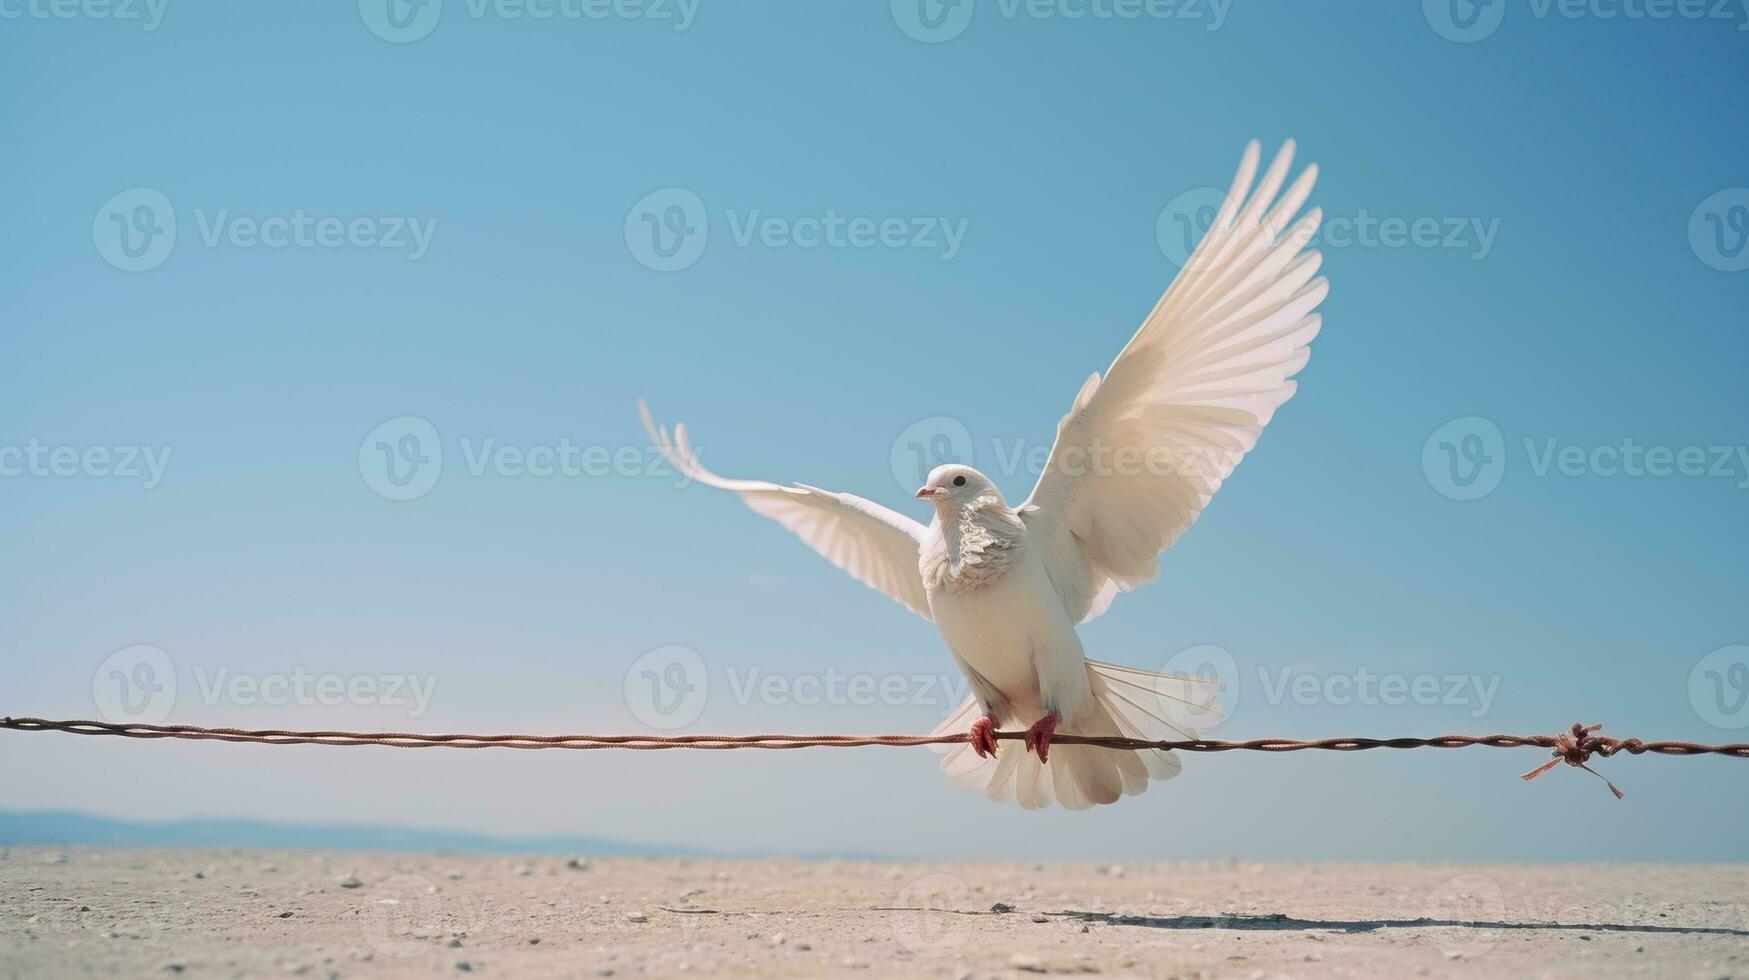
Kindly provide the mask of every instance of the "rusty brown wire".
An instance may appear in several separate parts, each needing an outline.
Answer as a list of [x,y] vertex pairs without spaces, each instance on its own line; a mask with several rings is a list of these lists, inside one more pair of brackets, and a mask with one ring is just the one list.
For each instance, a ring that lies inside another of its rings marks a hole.
[[[151,739],[203,740],[278,745],[310,744],[344,746],[372,745],[399,748],[629,749],[636,750],[704,749],[723,750],[744,748],[782,750],[820,747],[923,746],[960,744],[969,741],[969,734],[864,736],[764,734],[746,735],[614,735],[446,734],[328,730],[253,730],[185,725],[119,724],[96,721],[0,717],[0,728],[28,732],[45,731]],[[1552,760],[1521,776],[1529,781],[1563,762],[1604,778],[1587,764],[1593,755],[1607,758],[1620,753],[1688,756],[1710,754],[1749,759],[1749,744],[1712,745],[1688,742],[1618,739],[1594,734],[1600,725],[1576,725],[1557,735],[1454,735],[1386,738],[1340,737],[1309,740],[1266,738],[1238,741],[1202,739],[1152,741],[1126,738],[1056,734],[1052,743],[1059,745],[1087,745],[1126,750],[1156,749],[1195,752],[1251,751],[1281,753],[1311,750],[1356,751],[1383,748],[1539,747],[1551,750]],[[1022,740],[1023,732],[996,732],[997,740]],[[1623,794],[1605,779],[1618,799]]]

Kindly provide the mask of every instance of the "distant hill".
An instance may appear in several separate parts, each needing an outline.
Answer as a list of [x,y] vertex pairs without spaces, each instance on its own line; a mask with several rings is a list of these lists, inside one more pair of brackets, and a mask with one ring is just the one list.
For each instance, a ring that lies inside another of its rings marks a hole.
[[320,849],[407,852],[527,853],[571,853],[639,855],[677,855],[697,853],[686,849],[643,845],[587,837],[567,836],[520,838],[380,825],[318,824],[286,824],[247,820],[189,819],[160,822],[120,820],[66,811],[0,811],[0,845],[102,845],[140,847],[233,847],[257,849]]

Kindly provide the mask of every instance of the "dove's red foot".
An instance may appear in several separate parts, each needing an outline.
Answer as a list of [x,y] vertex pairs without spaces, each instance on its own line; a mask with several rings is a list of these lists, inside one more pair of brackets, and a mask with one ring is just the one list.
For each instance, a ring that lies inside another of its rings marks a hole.
[[996,725],[993,718],[985,716],[974,723],[970,731],[970,742],[976,754],[981,758],[995,758],[997,751],[997,746],[994,736]]
[[1055,713],[1047,715],[1034,724],[1025,734],[1025,745],[1028,750],[1036,750],[1041,762],[1048,762],[1048,752],[1051,739],[1059,722],[1059,718]]

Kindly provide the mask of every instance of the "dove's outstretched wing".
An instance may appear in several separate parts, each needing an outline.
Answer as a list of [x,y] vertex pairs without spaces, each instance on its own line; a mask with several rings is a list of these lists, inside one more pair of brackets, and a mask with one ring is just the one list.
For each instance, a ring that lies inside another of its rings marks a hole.
[[780,523],[820,555],[865,584],[898,601],[927,620],[932,619],[919,567],[919,547],[926,527],[912,519],[860,497],[799,484],[786,486],[760,481],[726,479],[702,467],[687,438],[684,425],[677,425],[672,432],[655,423],[641,399],[637,407],[653,443],[680,473],[694,481],[738,493],[751,509]]
[[1317,208],[1295,220],[1313,185],[1317,168],[1309,166],[1277,200],[1292,161],[1293,143],[1288,141],[1253,189],[1259,163],[1258,144],[1248,144],[1226,200],[1182,270],[1102,378],[1096,373],[1085,383],[1059,427],[1051,456],[1022,512],[1034,540],[1042,543],[1047,571],[1073,622],[1087,621],[1103,613],[1117,593],[1151,582],[1158,575],[1158,555],[1187,530],[1296,386],[1290,379],[1305,365],[1321,320],[1312,312],[1328,293],[1317,252],[1302,253],[1322,218]]

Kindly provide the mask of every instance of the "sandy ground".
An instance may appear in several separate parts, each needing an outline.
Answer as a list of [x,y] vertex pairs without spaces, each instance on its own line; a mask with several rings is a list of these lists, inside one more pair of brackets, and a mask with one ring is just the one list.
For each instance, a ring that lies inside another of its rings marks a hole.
[[530,857],[197,850],[13,849],[0,854],[0,976],[366,977],[545,976],[817,976],[1028,977],[1049,974],[1242,977],[1315,976],[1749,976],[1749,868],[1738,866],[1482,866],[1208,863],[1130,865],[753,861],[565,856]]

